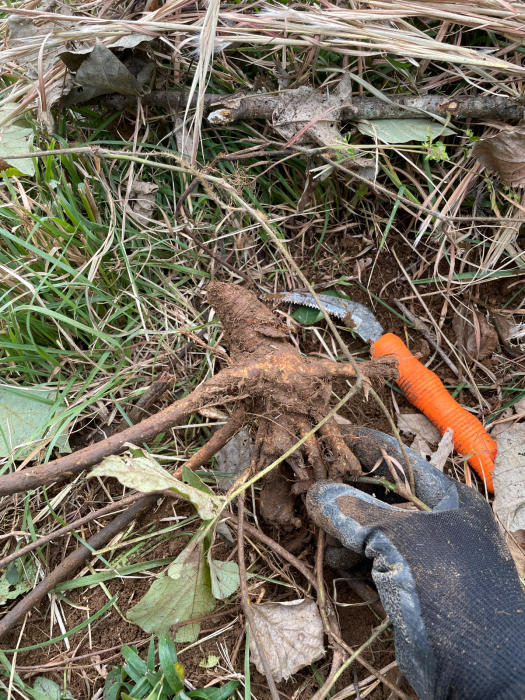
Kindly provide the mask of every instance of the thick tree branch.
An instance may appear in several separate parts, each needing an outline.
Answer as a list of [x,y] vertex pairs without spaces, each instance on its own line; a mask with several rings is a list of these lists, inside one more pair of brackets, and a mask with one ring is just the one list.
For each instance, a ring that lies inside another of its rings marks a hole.
[[[388,102],[374,97],[353,97],[350,104],[346,102],[342,107],[340,118],[347,121],[352,121],[394,118],[398,119],[419,117],[425,117],[430,113],[446,117],[448,112],[452,119],[492,119],[506,121],[516,121],[525,117],[525,104],[523,99],[513,99],[507,96],[493,95],[484,95],[452,97],[440,95],[391,95]],[[274,93],[264,93],[248,95],[236,94],[230,96],[211,94],[205,95],[205,112],[209,120],[215,124],[225,124],[237,121],[248,121],[258,119],[271,120],[275,111],[297,96],[297,89]],[[185,111],[187,96],[183,93],[168,91],[154,91],[142,98],[143,105],[162,107],[171,113]],[[116,109],[133,108],[136,104],[136,97],[112,95],[105,98],[107,103]],[[317,93],[312,89],[312,95]]]
[[236,395],[240,380],[239,371],[227,368],[203,384],[190,394],[158,413],[124,430],[85,448],[45,464],[11,473],[0,477],[0,497],[70,478],[85,469],[98,463],[108,456],[124,451],[128,443],[141,444],[179,423],[189,415],[205,405],[224,403],[224,397]]

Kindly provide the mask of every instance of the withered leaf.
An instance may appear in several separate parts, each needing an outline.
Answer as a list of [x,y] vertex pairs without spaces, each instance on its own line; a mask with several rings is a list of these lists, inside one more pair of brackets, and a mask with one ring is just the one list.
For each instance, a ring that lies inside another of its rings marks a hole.
[[[277,682],[287,679],[299,670],[324,656],[323,635],[323,624],[316,603],[310,599],[300,599],[295,601],[252,605],[257,638],[268,661],[273,678]],[[264,673],[264,671],[253,633],[250,639],[250,651],[252,660],[259,672]]]
[[[26,77],[36,79],[38,75],[38,56],[40,49],[38,39],[44,40],[47,35],[53,36],[57,31],[69,30],[73,23],[62,18],[63,9],[57,7],[55,1],[41,4],[39,9],[43,12],[55,13],[55,17],[42,22],[35,18],[13,14],[9,16],[8,23],[10,38],[12,47],[21,49],[14,60],[20,65],[25,67]],[[61,50],[50,42],[44,46],[42,61],[42,69],[45,74],[55,63]]]
[[157,183],[134,180],[129,196],[129,206],[132,212],[138,216],[148,218],[151,216],[155,207],[155,198],[158,187]]
[[456,338],[457,344],[463,349],[466,356],[473,359],[481,360],[491,356],[496,348],[498,341],[498,334],[490,325],[483,314],[471,309],[471,313],[463,314],[456,314],[452,323]]
[[525,575],[525,436],[525,423],[515,423],[505,432],[498,436],[498,448],[493,475],[495,496],[493,504],[494,513],[506,531],[506,540],[520,575]]
[[216,476],[219,487],[226,490],[231,488],[240,474],[249,466],[252,457],[253,445],[249,432],[246,428],[243,428],[217,452],[215,456],[219,467],[219,472]]
[[62,52],[60,56],[64,63],[72,70],[76,70],[75,87],[64,100],[64,104],[71,104],[84,102],[99,95],[113,93],[128,95],[142,95],[146,93],[153,74],[154,67],[152,63],[133,58],[133,63],[124,63],[102,42],[97,41],[92,50],[83,49],[79,51],[69,52]]
[[191,502],[197,510],[202,520],[210,520],[218,514],[223,506],[224,499],[216,496],[177,479],[161,467],[151,454],[142,457],[113,455],[106,458],[90,472],[89,477],[100,476],[112,477],[118,479],[122,485],[147,493],[169,489],[182,498]]
[[431,453],[430,458],[431,464],[441,471],[443,471],[446,461],[453,451],[454,447],[453,440],[453,432],[452,428],[447,428],[440,440],[439,444],[435,451]]
[[433,453],[433,446],[437,445],[440,439],[440,434],[436,427],[421,413],[406,413],[398,415],[398,428],[402,433],[415,436],[410,446],[413,450],[425,458],[429,458]]
[[512,314],[505,313],[498,313],[494,312],[490,315],[495,326],[501,343],[510,355],[517,357],[521,356],[525,350],[525,343],[520,338],[520,325]]
[[493,506],[495,512],[503,526],[512,532],[519,530],[525,530],[525,423],[516,423],[505,432],[498,436],[498,448],[493,475],[495,495]]
[[502,131],[494,136],[485,138],[476,142],[471,153],[488,169],[497,172],[505,184],[511,186],[525,186],[525,123],[521,122],[514,128]]

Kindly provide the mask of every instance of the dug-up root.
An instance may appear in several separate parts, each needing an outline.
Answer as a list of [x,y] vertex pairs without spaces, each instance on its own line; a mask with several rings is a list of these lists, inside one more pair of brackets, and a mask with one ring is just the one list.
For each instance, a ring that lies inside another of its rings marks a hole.
[[[230,351],[230,364],[185,397],[141,422],[92,445],[43,465],[14,472],[0,477],[0,497],[66,480],[109,456],[124,451],[128,443],[141,444],[173,426],[181,423],[192,413],[206,407],[234,402],[236,416],[242,411],[256,428],[254,466],[255,472],[278,458],[311,430],[328,412],[333,380],[340,378],[356,378],[356,371],[352,365],[302,356],[288,340],[289,331],[251,290],[235,285],[213,281],[207,289],[208,300],[215,309],[224,327],[225,341]],[[263,490],[261,509],[269,511],[272,503],[280,498],[280,505],[274,514],[268,512],[265,517],[281,527],[295,527],[290,498],[308,488],[315,480],[328,476],[339,479],[343,474],[355,479],[360,473],[359,463],[343,439],[336,422],[331,418],[321,428],[318,435],[311,436],[287,460],[293,474],[293,493],[283,495]],[[382,380],[395,378],[396,370],[391,361],[368,361],[359,365],[363,377]]]

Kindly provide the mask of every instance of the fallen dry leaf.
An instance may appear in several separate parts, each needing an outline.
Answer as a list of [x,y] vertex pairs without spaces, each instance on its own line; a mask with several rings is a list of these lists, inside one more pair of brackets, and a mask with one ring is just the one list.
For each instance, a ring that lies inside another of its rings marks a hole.
[[[93,47],[85,48],[78,51],[63,51],[60,55],[61,59],[71,71],[75,71],[74,86],[63,99],[63,105],[83,103],[100,95],[114,93],[126,95],[144,95],[149,91],[154,72],[154,66],[152,62],[133,55],[122,60],[107,46],[98,40]],[[123,47],[116,46],[115,51]]]
[[430,456],[430,461],[432,465],[441,471],[443,471],[446,462],[448,458],[452,453],[454,449],[453,438],[453,432],[452,428],[447,428],[440,440],[437,448]]
[[435,426],[422,414],[418,413],[407,413],[398,415],[398,427],[399,431],[406,435],[413,435],[414,439],[409,447],[426,459],[430,458],[433,453],[433,447],[439,443],[441,435]]
[[493,312],[491,316],[499,336],[500,341],[510,355],[517,357],[521,356],[525,351],[525,344],[520,336],[520,325],[512,314],[506,314]]
[[[71,12],[71,8],[59,7],[55,1],[40,3],[39,10],[50,14],[54,12],[54,18],[42,22],[27,16],[13,15],[9,16],[8,23],[11,47],[19,50],[12,61],[22,67],[26,79],[37,80],[39,73],[39,64],[40,46],[34,41],[35,37],[41,37],[43,46],[41,72],[44,77],[58,62],[60,49],[52,40],[57,31],[71,30],[73,23],[61,17],[62,13]],[[72,76],[67,74],[59,81],[48,81],[45,90],[45,101],[39,100],[38,109],[38,118],[51,134],[53,130],[53,118],[50,110],[53,105],[60,100],[63,95],[68,93],[73,84]]]
[[482,139],[476,142],[472,150],[472,155],[478,158],[487,169],[497,172],[505,184],[511,186],[525,186],[525,123],[522,123],[513,128],[502,131],[494,136]]
[[[43,22],[31,17],[12,14],[8,19],[10,42],[12,47],[22,49],[26,48],[27,43],[37,37],[52,37],[58,31],[71,30],[72,22],[61,17],[64,12],[62,8],[57,7],[57,3],[53,1],[42,3],[39,9],[43,12],[54,13],[54,17]],[[33,79],[38,78],[38,60],[39,48],[32,47],[30,50],[20,51],[14,60],[25,69],[26,77]],[[47,73],[57,60],[61,49],[50,42],[45,46],[42,58],[42,74]]]
[[177,149],[182,156],[190,157],[194,149],[194,142],[192,134],[182,117],[175,117],[174,121],[175,123],[175,127],[174,132],[177,145]]
[[430,444],[437,444],[440,439],[440,434],[437,428],[421,413],[405,413],[398,416],[398,429],[405,434],[414,435],[418,435]]
[[495,498],[493,504],[494,513],[506,531],[506,540],[520,575],[525,574],[525,555],[523,549],[525,542],[525,423],[516,423],[504,433],[498,436],[498,448],[493,475],[494,482]]
[[246,428],[243,428],[220,450],[215,455],[219,468],[225,475],[217,475],[216,478],[219,487],[226,490],[230,488],[235,482],[238,477],[249,465],[251,460],[253,445],[249,432]]
[[155,205],[155,194],[158,189],[158,185],[154,183],[150,183],[141,181],[134,181],[131,187],[129,198],[129,207],[133,213],[141,217],[150,218],[153,212]]
[[513,407],[516,414],[520,414],[525,413],[525,396],[524,396],[516,402]]
[[482,360],[492,355],[498,343],[498,334],[490,325],[483,314],[472,309],[470,312],[465,315],[456,314],[452,323],[456,338],[456,342],[463,350],[466,356],[471,357],[477,360]]
[[[323,657],[325,652],[323,642],[323,624],[316,603],[310,599],[300,599],[295,601],[252,605],[257,638],[268,661],[273,678],[277,682],[288,679],[300,669]],[[253,633],[250,639],[251,658],[260,674],[264,671]]]
[[494,511],[503,526],[512,532],[525,529],[525,423],[517,423],[506,431],[498,436],[498,448],[493,475],[494,483],[495,497],[493,505]]
[[514,417],[515,415],[511,408],[507,408],[502,414],[500,418],[489,426],[489,430],[492,437],[497,440],[501,434],[505,433],[512,425],[516,422]]

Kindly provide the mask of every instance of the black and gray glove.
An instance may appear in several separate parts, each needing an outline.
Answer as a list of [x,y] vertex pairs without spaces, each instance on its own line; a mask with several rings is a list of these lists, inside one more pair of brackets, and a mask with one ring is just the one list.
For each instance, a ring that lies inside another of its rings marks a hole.
[[[391,506],[349,485],[332,482],[319,482],[308,492],[307,505],[310,516],[326,532],[339,539],[344,546],[373,560],[372,574],[384,607],[393,624],[397,660],[400,668],[422,700],[525,700],[525,599],[514,564],[487,503],[476,491],[445,476],[413,451],[406,449],[414,472],[417,496],[433,509],[429,512],[409,511]],[[349,437],[353,450],[365,469],[371,469],[381,458],[381,448],[404,465],[404,460],[396,440],[380,432],[364,428],[352,428]],[[379,472],[391,478],[385,464]]]

